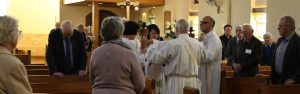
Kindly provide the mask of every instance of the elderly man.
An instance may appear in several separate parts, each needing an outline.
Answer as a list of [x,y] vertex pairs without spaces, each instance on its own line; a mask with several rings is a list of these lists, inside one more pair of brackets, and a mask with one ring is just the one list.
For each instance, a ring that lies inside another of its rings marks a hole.
[[84,45],[82,34],[78,31],[74,29],[73,30],[72,23],[69,21],[64,21],[61,25],[61,29],[58,29],[50,33],[49,36],[48,43],[48,47],[46,53],[46,60],[49,67],[49,71],[53,76],[61,78],[65,74],[78,74],[79,76],[83,76],[87,73],[85,71],[87,59],[86,52]]
[[296,33],[295,32],[295,20],[290,16],[285,16],[280,19],[280,21],[278,27],[279,32],[281,36],[282,37],[278,39],[276,48],[275,53],[275,59],[273,60],[272,67],[272,82],[275,84],[283,84],[287,85],[294,84],[300,84],[300,38],[298,34]]
[[240,44],[243,39],[242,38],[242,25],[237,25],[239,26],[236,26],[235,30],[236,36],[235,36],[231,39],[230,39],[226,48],[227,48],[226,52],[224,53],[226,54],[228,58],[227,61],[227,65],[231,66],[233,62],[233,57],[237,51],[237,47],[239,43]]
[[124,30],[124,26],[121,18],[117,17],[108,17],[103,20],[102,25],[101,32],[103,36],[104,40],[103,44],[101,46],[94,50],[91,59],[90,78],[92,82],[93,88],[93,94],[140,94],[143,92],[145,85],[145,78],[141,67],[134,53],[129,46],[122,41],[121,37]]
[[187,86],[199,89],[200,91],[201,85],[201,81],[197,78],[198,74],[198,70],[199,64],[202,60],[203,57],[204,59],[204,49],[203,44],[194,39],[189,37],[188,33],[189,25],[187,21],[183,19],[177,21],[176,26],[176,34],[177,38],[169,41],[163,47],[159,49],[155,45],[151,45],[148,49],[148,51],[146,55],[147,59],[148,62],[156,64],[165,64],[164,73],[168,79],[166,81],[166,88],[165,92],[162,92],[162,94],[183,94],[183,90],[184,86]]
[[12,52],[14,48],[16,48],[20,32],[19,32],[18,28],[18,24],[17,20],[11,17],[5,16],[0,16],[0,65],[0,94],[32,94],[32,90],[29,83],[28,78],[25,67],[24,66],[22,62],[11,53]]
[[221,69],[221,64],[222,48],[222,44],[220,39],[217,34],[213,31],[213,29],[215,25],[215,20],[210,16],[205,16],[200,22],[200,27],[202,32],[203,32],[200,37],[200,41],[203,41],[205,47],[205,54],[206,58],[202,61],[199,70],[199,77],[202,82],[203,82],[202,85],[201,93],[204,94],[218,94],[220,93],[220,89]]
[[243,25],[242,30],[244,37],[244,39],[242,43],[238,46],[238,50],[236,55],[234,55],[234,60],[233,67],[236,74],[236,76],[247,77],[251,77],[255,76],[258,72],[258,65],[261,61],[262,63],[262,44],[259,39],[256,38],[253,34],[254,31],[251,25]]
[[276,43],[273,43],[273,35],[271,33],[267,32],[267,33],[263,35],[264,39],[264,43],[265,42],[263,46],[263,62],[260,63],[261,66],[271,66],[273,58],[273,54],[276,46]]
[[222,43],[222,48],[223,46],[222,51],[222,60],[225,60],[225,58],[228,58],[227,54],[225,54],[226,50],[227,50],[227,46],[229,41],[232,37],[231,35],[232,27],[230,24],[226,24],[224,27],[224,34],[223,35],[219,37]]

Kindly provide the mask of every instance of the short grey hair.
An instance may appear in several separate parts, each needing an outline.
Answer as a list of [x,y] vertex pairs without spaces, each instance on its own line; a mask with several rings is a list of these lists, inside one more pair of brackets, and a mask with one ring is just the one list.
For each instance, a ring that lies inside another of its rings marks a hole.
[[287,25],[290,25],[293,30],[295,30],[296,26],[295,25],[295,21],[293,17],[289,16],[284,16],[280,18],[282,19],[280,20],[284,20]]
[[263,35],[263,39],[264,38],[268,36],[270,36],[272,40],[273,38],[274,40],[274,36],[269,32],[267,32]]
[[101,30],[104,41],[106,41],[118,39],[122,36],[124,30],[124,26],[122,18],[115,16],[110,16],[112,17],[108,17],[103,20],[101,27],[102,27]]
[[8,16],[0,16],[0,45],[5,46],[3,45],[8,45],[12,43],[17,43],[20,32],[18,30],[18,22],[15,18]]
[[238,28],[242,29],[242,26],[244,25],[237,25],[235,28],[236,31]]
[[253,25],[248,24],[244,24],[242,28],[242,29],[247,28],[249,28],[253,33],[254,31],[254,30],[252,26]]
[[73,25],[71,21],[67,20],[63,21],[61,24],[61,28],[63,28],[63,26],[67,25],[71,25],[69,26],[73,27]]
[[189,28],[189,23],[184,19],[180,19],[180,20],[176,22],[176,26],[177,28],[181,33],[188,32]]

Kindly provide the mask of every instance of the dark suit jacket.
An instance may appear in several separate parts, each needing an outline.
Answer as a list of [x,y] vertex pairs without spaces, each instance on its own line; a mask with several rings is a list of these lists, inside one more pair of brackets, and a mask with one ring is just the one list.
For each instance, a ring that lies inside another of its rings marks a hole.
[[262,45],[261,41],[257,39],[257,38],[253,36],[251,40],[248,42],[244,41],[239,45],[238,46],[238,50],[237,54],[234,59],[238,62],[237,63],[241,65],[241,70],[238,74],[241,76],[250,77],[255,76],[258,72],[258,65],[261,61],[262,63],[262,56],[263,54],[262,49]]
[[84,47],[83,36],[79,31],[75,30],[70,40],[72,44],[73,66],[75,67],[72,69],[72,73],[66,73],[65,69],[67,64],[66,61],[65,51],[63,41],[63,37],[61,29],[58,29],[51,32],[50,32],[48,40],[48,46],[46,52],[46,60],[49,67],[49,71],[51,74],[51,75],[56,72],[60,72],[66,74],[73,74],[78,73],[79,70],[85,70],[87,59],[86,51]]
[[[233,62],[233,58],[235,54],[236,55],[238,43],[237,40],[237,36],[236,36],[232,38],[231,38],[228,43],[226,48],[228,49],[225,51],[225,53],[227,57],[227,65],[231,66]],[[239,44],[243,41],[241,40],[240,40]]]
[[[296,81],[296,84],[300,84],[300,39],[299,35],[295,33],[292,37],[289,43],[285,52],[283,63],[283,66],[282,73],[280,76],[275,70],[275,63],[276,49],[275,52],[274,57],[272,65],[272,76],[271,74],[273,84],[283,84],[285,80],[290,79],[292,79]],[[279,38],[277,43],[276,50],[282,41],[283,39],[283,38]]]
[[[263,47],[263,62],[260,63],[261,66],[271,66],[271,63],[269,62],[272,62],[274,57],[272,57],[270,61],[268,60],[267,55],[268,55],[267,50],[268,50],[266,46],[265,45],[261,46]],[[272,53],[273,53],[272,56],[274,54],[276,46],[276,43],[272,43],[271,45]]]

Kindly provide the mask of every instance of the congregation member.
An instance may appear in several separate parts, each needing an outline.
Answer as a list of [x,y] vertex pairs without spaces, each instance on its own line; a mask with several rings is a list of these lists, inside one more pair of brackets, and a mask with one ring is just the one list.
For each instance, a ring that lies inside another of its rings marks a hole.
[[151,38],[159,41],[163,41],[163,39],[164,38],[160,37],[160,30],[158,26],[154,24],[151,24],[147,26],[147,29],[149,33],[147,37],[149,40]]
[[16,57],[12,54],[13,49],[15,49],[17,45],[19,39],[20,33],[18,29],[19,24],[17,20],[11,17],[7,16],[0,16],[0,65],[0,94],[32,94],[32,90],[28,80],[28,76],[25,68],[22,62]]
[[87,38],[86,31],[88,30],[86,30],[84,25],[83,24],[79,24],[77,27],[77,30],[82,33],[82,36],[84,41],[84,45],[87,51],[89,44]]
[[285,16],[281,18],[278,25],[278,30],[281,37],[278,39],[275,51],[275,57],[272,64],[272,73],[271,75],[273,84],[283,84],[287,85],[294,84],[300,84],[300,39],[299,35],[295,32],[295,21],[293,17],[289,16]]
[[169,40],[163,47],[159,49],[157,48],[153,45],[150,45],[154,42],[150,42],[148,50],[146,54],[147,60],[149,63],[158,64],[165,64],[164,73],[166,76],[165,90],[160,94],[183,94],[183,90],[184,86],[187,86],[201,90],[201,81],[197,78],[198,74],[199,63],[201,62],[204,57],[204,48],[203,44],[194,39],[190,37],[189,37],[188,33],[189,25],[187,21],[183,19],[181,19],[176,22],[176,31],[175,31],[177,38],[172,40]]
[[53,28],[50,32],[60,29],[61,29],[61,23],[60,22],[56,22],[55,24],[55,28]]
[[215,24],[215,20],[210,16],[205,16],[200,22],[200,28],[203,33],[201,35],[199,39],[202,41],[205,47],[204,52],[205,50],[205,58],[201,63],[199,70],[199,79],[201,80],[202,84],[201,94],[219,94],[220,92],[221,71],[221,66],[222,48],[222,44],[220,39],[214,30],[213,31]]
[[267,32],[267,33],[263,35],[264,40],[263,51],[263,62],[260,63],[260,66],[271,66],[272,60],[273,60],[273,56],[276,45],[277,44],[273,42],[273,35],[271,33]]
[[58,29],[54,31],[49,34],[48,43],[48,47],[46,51],[46,59],[49,69],[50,74],[56,77],[61,78],[66,74],[70,75],[71,74],[77,74],[81,77],[85,75],[86,75],[85,69],[87,60],[86,51],[84,47],[84,41],[82,35],[82,33],[74,29],[73,28],[72,23],[69,21],[63,21],[61,25],[61,29]]
[[219,37],[222,43],[222,60],[225,60],[227,58],[229,57],[224,53],[227,51],[227,46],[230,39],[232,39],[231,32],[232,30],[232,26],[230,24],[226,24],[223,29],[224,29],[224,34],[223,35]]
[[226,47],[227,49],[225,53],[227,57],[227,64],[228,66],[232,66],[234,54],[235,56],[237,52],[237,46],[243,41],[242,30],[242,25],[239,25],[235,27],[235,30],[236,36],[235,36],[229,40],[227,47]]
[[260,40],[258,39],[253,35],[254,31],[251,25],[244,24],[242,28],[243,36],[244,39],[242,43],[238,46],[238,50],[237,55],[234,56],[234,62],[232,66],[233,66],[235,74],[237,74],[234,76],[241,77],[254,77],[258,72],[258,64],[263,61],[262,60],[263,53],[262,50],[262,44]]
[[137,59],[138,59],[138,61],[142,66],[143,68],[145,64],[145,57],[143,53],[141,51],[141,42],[137,37],[137,35],[140,30],[139,24],[133,21],[126,21],[124,24],[125,29],[124,30],[122,38],[123,42],[127,44],[134,53],[135,54]]
[[102,45],[93,51],[91,59],[90,77],[92,84],[93,89],[92,93],[95,94],[142,94],[145,86],[145,78],[141,67],[134,53],[128,45],[122,41],[122,34],[124,30],[124,25],[122,19],[119,17],[108,17],[103,20],[101,27],[101,31],[104,41]]

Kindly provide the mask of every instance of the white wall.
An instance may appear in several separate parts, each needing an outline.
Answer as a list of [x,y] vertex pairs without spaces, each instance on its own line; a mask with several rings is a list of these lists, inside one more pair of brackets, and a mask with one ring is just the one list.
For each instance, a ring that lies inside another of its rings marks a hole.
[[221,10],[224,12],[220,14],[217,14],[217,7],[208,5],[205,0],[199,0],[199,11],[198,16],[199,14],[199,19],[200,21],[203,17],[208,16],[212,16],[215,20],[216,23],[214,28],[215,32],[219,35],[222,35],[223,33],[223,26],[227,24],[228,24],[228,7],[229,3],[228,1],[230,0],[224,0],[223,5],[221,8]]
[[300,27],[300,23],[299,25],[300,17],[300,11],[299,13],[300,5],[299,7],[300,1],[298,0],[271,0],[273,1],[268,0],[267,9],[267,32],[271,32],[274,35],[276,42],[278,37],[279,38],[280,36],[277,29],[278,27],[278,22],[280,18],[281,17],[287,15],[294,17],[295,21],[296,21],[296,25],[297,29],[296,30],[299,35],[300,33],[299,31]]
[[1,4],[0,2],[0,16],[7,15],[8,7],[8,0],[0,0]]
[[[238,25],[246,23],[250,24],[251,14],[251,0],[232,0],[231,3],[231,25],[234,27]],[[233,33],[232,31],[232,35],[235,35],[234,31]]]

